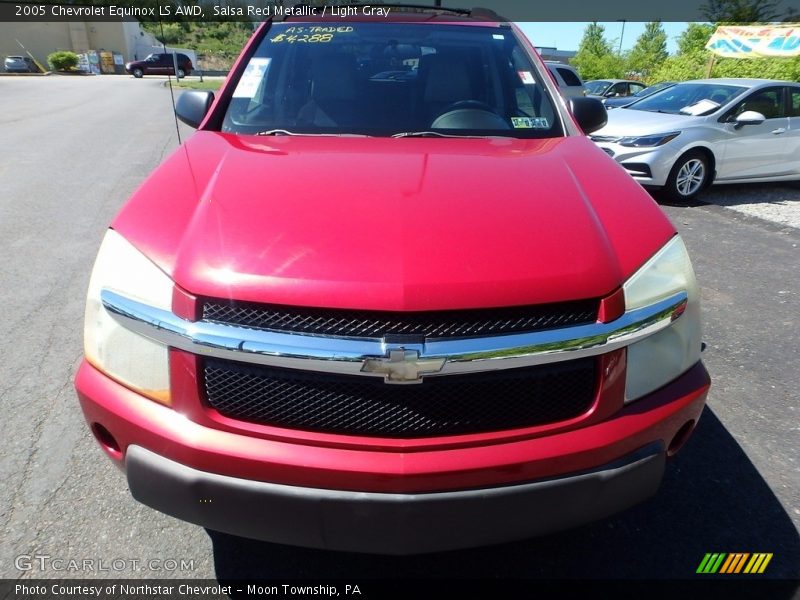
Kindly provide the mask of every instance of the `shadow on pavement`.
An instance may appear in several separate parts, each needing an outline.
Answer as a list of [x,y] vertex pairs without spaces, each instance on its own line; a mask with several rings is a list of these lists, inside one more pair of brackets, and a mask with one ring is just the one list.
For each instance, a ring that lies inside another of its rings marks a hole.
[[696,207],[710,204],[722,206],[734,206],[742,204],[783,204],[787,202],[800,201],[800,182],[781,182],[779,183],[749,183],[716,185],[706,189],[698,195],[696,199],[686,202],[678,202],[670,200],[661,190],[655,189],[648,190],[651,196],[661,205],[681,207]]
[[[354,578],[442,578],[663,579],[696,579],[725,577],[694,574],[706,552],[770,552],[775,554],[762,578],[797,579],[800,574],[800,539],[795,525],[760,474],[708,406],[692,438],[679,455],[670,461],[659,493],[647,502],[613,518],[556,535],[499,546],[446,553],[407,557],[392,557],[342,553],[298,548],[260,542],[208,531],[213,544],[216,575],[221,582],[237,579]],[[768,594],[773,599],[793,597],[783,585],[780,595]]]

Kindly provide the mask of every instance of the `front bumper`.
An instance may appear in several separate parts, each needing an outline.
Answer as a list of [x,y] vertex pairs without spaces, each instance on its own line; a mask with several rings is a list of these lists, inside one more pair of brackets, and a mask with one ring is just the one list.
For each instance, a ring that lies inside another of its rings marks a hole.
[[129,447],[126,459],[126,471],[131,492],[135,499],[162,512],[213,530],[272,542],[335,550],[391,554],[422,553],[485,545],[526,538],[571,527],[602,518],[642,501],[656,492],[663,474],[666,453],[663,444],[654,443],[620,459],[593,470],[535,482],[493,488],[436,493],[410,494],[367,493],[298,487],[240,479],[196,470],[165,458],[139,446]]
[[125,388],[84,362],[80,368],[75,383],[86,419],[97,435],[99,426],[108,436],[97,436],[105,452],[127,471],[131,490],[138,500],[167,513],[216,530],[278,542],[346,550],[397,553],[434,551],[509,541],[577,525],[624,509],[656,492],[665,457],[678,449],[701,414],[710,382],[701,362],[668,385],[592,424],[567,430],[453,445],[410,448],[377,440],[374,447],[366,448],[324,439],[289,439],[209,427]]
[[661,187],[665,185],[671,170],[680,153],[671,147],[670,143],[652,148],[633,148],[612,142],[594,141],[602,150],[612,157],[641,185],[651,187]]

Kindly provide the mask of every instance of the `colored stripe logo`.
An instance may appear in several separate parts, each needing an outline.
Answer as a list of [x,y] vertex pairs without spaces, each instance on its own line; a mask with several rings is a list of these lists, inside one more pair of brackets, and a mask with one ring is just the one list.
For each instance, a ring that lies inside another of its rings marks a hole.
[[759,574],[764,573],[773,556],[773,553],[706,553],[695,573],[702,574]]

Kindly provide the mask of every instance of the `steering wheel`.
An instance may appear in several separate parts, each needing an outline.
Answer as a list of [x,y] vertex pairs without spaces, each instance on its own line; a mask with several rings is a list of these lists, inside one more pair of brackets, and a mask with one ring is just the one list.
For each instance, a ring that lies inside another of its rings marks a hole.
[[508,129],[510,125],[497,112],[486,103],[475,100],[461,100],[446,106],[430,125],[434,128],[494,129]]

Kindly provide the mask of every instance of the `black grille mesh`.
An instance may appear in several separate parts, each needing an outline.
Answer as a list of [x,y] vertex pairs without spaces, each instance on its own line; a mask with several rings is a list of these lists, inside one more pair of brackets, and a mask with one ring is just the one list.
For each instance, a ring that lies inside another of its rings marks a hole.
[[210,299],[203,302],[203,320],[258,329],[344,337],[379,338],[392,335],[414,336],[429,339],[485,336],[526,332],[591,323],[596,321],[600,300],[594,299],[543,305],[486,309],[418,312],[390,312],[293,307]]
[[477,374],[431,377],[419,384],[391,385],[379,378],[334,375],[256,366],[214,359],[205,359],[203,374],[207,402],[222,415],[240,420],[288,428],[344,434],[404,438],[461,434],[511,429],[556,422],[579,416],[591,408],[595,387],[594,359],[590,358],[555,364]]

